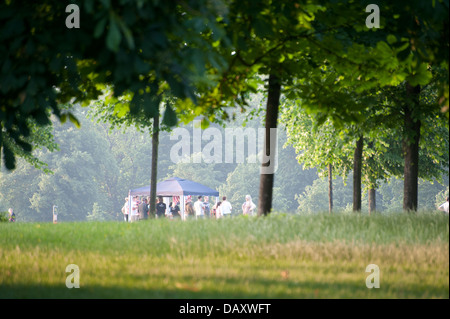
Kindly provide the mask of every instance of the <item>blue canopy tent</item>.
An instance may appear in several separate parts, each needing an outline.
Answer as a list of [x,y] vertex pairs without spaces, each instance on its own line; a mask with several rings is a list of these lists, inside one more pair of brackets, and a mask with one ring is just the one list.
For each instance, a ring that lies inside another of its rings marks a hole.
[[[185,209],[185,202],[184,197],[189,195],[194,196],[199,195],[216,197],[216,202],[219,195],[219,192],[206,186],[196,182],[190,180],[173,177],[158,183],[157,182],[157,186],[156,195],[165,197],[180,196],[180,209],[182,214],[182,218],[185,219],[184,213]],[[129,191],[129,196],[150,196],[150,186],[146,186],[134,189]]]

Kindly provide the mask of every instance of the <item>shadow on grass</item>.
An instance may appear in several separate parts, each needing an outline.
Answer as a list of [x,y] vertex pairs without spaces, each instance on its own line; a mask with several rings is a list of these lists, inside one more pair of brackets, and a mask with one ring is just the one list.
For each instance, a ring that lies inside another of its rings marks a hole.
[[[288,280],[283,281],[262,279],[248,280],[246,284],[249,288],[242,289],[242,281],[238,278],[227,278],[222,284],[227,288],[220,292],[219,285],[213,288],[196,288],[191,284],[199,278],[189,277],[178,277],[178,281],[183,284],[156,289],[121,287],[110,287],[80,284],[80,288],[67,288],[63,285],[54,286],[50,285],[1,285],[0,290],[0,299],[7,299],[367,299],[444,298],[449,299],[449,291],[446,287],[441,288],[430,285],[402,285],[382,284],[379,289],[367,289],[365,283],[345,282],[337,282],[329,283],[313,281],[292,282]],[[209,278],[213,282],[215,278]]]

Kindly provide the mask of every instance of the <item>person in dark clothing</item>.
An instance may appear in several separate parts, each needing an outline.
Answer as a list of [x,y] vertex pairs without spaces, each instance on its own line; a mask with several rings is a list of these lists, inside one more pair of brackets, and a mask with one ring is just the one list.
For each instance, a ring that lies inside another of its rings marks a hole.
[[139,203],[138,210],[139,216],[141,220],[145,220],[148,219],[149,208],[148,205],[147,200],[145,197],[140,204]]
[[159,196],[158,199],[158,203],[156,205],[156,214],[158,218],[162,218],[165,217],[166,205],[163,201],[163,197],[161,196]]
[[180,211],[180,209],[177,202],[174,201],[170,206],[170,211],[172,215],[172,216],[174,219],[177,218],[181,218]]

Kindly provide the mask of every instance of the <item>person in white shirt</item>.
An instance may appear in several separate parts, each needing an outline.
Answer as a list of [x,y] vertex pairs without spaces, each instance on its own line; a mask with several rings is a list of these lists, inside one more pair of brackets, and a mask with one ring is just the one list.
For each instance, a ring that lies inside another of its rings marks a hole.
[[198,196],[198,200],[194,203],[194,208],[196,216],[197,219],[202,218],[204,218],[204,208],[202,200],[202,196]]
[[449,214],[449,199],[447,196],[446,201],[446,202],[439,206],[438,209],[445,212],[447,214]]
[[134,196],[132,199],[131,206],[131,217],[130,221],[133,222],[138,221],[139,219],[138,204],[139,206],[138,196]]
[[231,217],[231,213],[232,207],[230,203],[226,200],[226,196],[223,196],[223,200],[220,207],[221,209],[221,215],[224,217]]
[[124,215],[124,221],[127,222],[129,221],[129,217],[130,205],[128,201],[129,199],[127,196],[125,199],[125,203],[123,207],[122,208],[122,212]]
[[254,204],[250,195],[246,195],[245,200],[245,201],[242,206],[243,214],[244,215],[254,216],[254,210],[256,207],[256,205]]

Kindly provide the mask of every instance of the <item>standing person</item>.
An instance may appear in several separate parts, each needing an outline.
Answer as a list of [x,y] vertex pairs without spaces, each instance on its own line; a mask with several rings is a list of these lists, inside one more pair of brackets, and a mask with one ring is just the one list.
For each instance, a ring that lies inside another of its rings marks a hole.
[[439,206],[438,209],[441,211],[446,212],[444,213],[449,214],[449,198],[447,195],[446,202]]
[[245,197],[245,201],[242,206],[243,215],[255,216],[254,215],[254,210],[256,207],[257,206],[253,203],[250,195],[246,195]]
[[15,222],[16,218],[15,214],[12,208],[9,208],[8,213],[9,211],[9,222]]
[[175,201],[173,201],[172,205],[170,207],[170,211],[172,215],[173,218],[176,219],[181,218],[180,211],[180,209],[177,202]]
[[148,205],[147,200],[145,197],[139,205],[138,208],[139,217],[141,220],[145,220],[148,219],[148,215],[149,209]]
[[221,211],[221,215],[224,217],[231,217],[232,206],[231,205],[229,201],[227,201],[227,197],[225,196],[222,197],[223,200],[220,206]]
[[204,209],[202,199],[202,195],[198,196],[198,200],[194,203],[194,208],[197,220],[198,219],[203,219],[204,217]]
[[221,203],[220,201],[218,202],[214,205],[215,216],[217,220],[218,219],[222,218],[221,210],[220,205],[221,207]]
[[131,222],[134,222],[139,220],[139,214],[138,209],[139,203],[138,196],[134,196],[132,199],[131,206]]
[[216,218],[217,202],[211,207],[210,214],[211,218]]
[[191,219],[193,218],[195,214],[192,203],[190,201],[186,203],[185,208],[185,218],[187,219]]
[[211,207],[209,201],[209,197],[207,196],[204,197],[203,208],[204,214],[206,218],[210,218],[211,217],[210,214],[211,216],[210,210],[211,212]]
[[156,205],[156,212],[157,218],[161,218],[165,217],[165,213],[167,208],[166,204],[163,202],[163,198],[162,196],[158,196],[158,201]]
[[128,222],[129,218],[129,204],[128,200],[129,202],[129,197],[126,197],[125,199],[125,203],[123,207],[122,208],[122,212],[124,216],[124,221],[127,222]]

